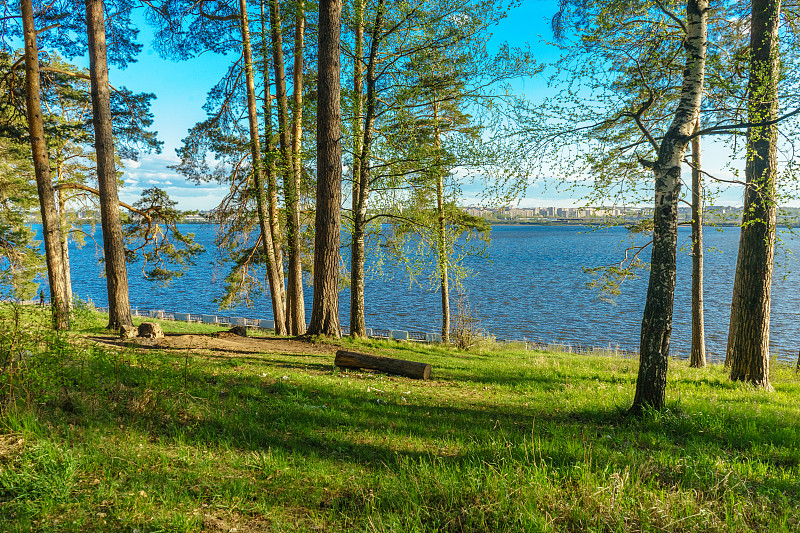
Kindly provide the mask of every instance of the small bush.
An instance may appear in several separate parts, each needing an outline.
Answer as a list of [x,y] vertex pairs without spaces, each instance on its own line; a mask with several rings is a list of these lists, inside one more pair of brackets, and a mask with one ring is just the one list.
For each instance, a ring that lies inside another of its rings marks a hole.
[[456,304],[456,312],[451,329],[451,341],[457,347],[464,350],[468,350],[476,348],[487,348],[495,343],[495,338],[484,331],[478,326],[479,322],[464,292],[460,290]]

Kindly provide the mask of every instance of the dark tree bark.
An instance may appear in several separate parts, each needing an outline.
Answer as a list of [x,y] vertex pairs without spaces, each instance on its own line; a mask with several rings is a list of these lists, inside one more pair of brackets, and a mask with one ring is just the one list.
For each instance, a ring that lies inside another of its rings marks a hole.
[[341,213],[341,176],[342,172],[340,88],[340,43],[342,0],[320,0],[319,11],[318,100],[317,105],[317,180],[314,265],[314,288],[311,321],[308,334],[341,337],[338,300],[339,280]]
[[[769,332],[771,287],[774,259],[776,216],[777,124],[748,128],[746,169],[746,184],[742,225],[733,294],[726,361],[731,367],[731,380],[745,381],[766,389],[772,390],[769,380]],[[750,56],[750,69],[748,85],[748,122],[755,123],[776,120],[778,111],[779,49],[780,0],[754,0],[752,4]]]
[[120,216],[113,142],[104,16],[102,0],[85,0],[90,68],[91,96],[92,100],[100,207],[103,236],[105,267],[109,305],[109,329],[117,329],[123,325],[133,325],[131,318],[124,243]]
[[[286,302],[285,281],[283,267],[282,236],[280,225],[280,213],[278,202],[277,170],[274,156],[276,149],[272,128],[272,103],[270,65],[270,55],[268,51],[268,43],[269,35],[265,7],[265,0],[261,0],[260,4],[262,48],[261,48],[263,67],[262,73],[264,86],[263,114],[266,155],[264,165],[267,198],[269,206],[269,225],[273,243],[274,262],[276,266],[278,286],[273,289],[280,292],[281,305],[285,314]],[[283,335],[287,333],[285,319],[280,326],[276,325],[276,333]]]
[[354,0],[354,22],[355,26],[353,74],[354,78],[353,97],[353,119],[352,134],[353,138],[352,199],[353,226],[351,252],[350,323],[350,331],[352,338],[366,337],[364,298],[365,226],[364,218],[361,214],[361,208],[363,204],[361,190],[361,174],[362,170],[361,153],[362,118],[363,108],[363,42],[364,38],[363,9],[363,0]]
[[[288,101],[282,37],[282,24],[278,0],[270,0],[270,23],[275,79],[280,149],[282,156],[281,173],[284,177],[284,193],[286,205],[286,242],[288,265],[286,296],[286,309],[287,329],[290,334],[299,335],[305,332],[305,315],[302,285],[302,267],[299,228],[299,177],[295,171],[295,156],[299,157],[299,153],[293,153],[290,135]],[[299,32],[300,46],[300,90],[302,90],[302,27]]]
[[261,241],[267,261],[268,279],[270,286],[271,300],[276,328],[276,334],[286,334],[282,327],[285,323],[283,304],[281,295],[283,287],[277,272],[280,267],[275,262],[275,255],[268,209],[268,200],[264,184],[258,126],[257,106],[255,92],[255,84],[249,30],[249,23],[246,0],[240,0],[240,24],[243,43],[243,50],[247,91],[249,129],[250,133],[250,143],[253,171],[253,177],[256,188],[258,214],[261,231]]
[[[692,326],[692,343],[690,361],[690,366],[698,368],[706,366],[706,351],[704,325],[703,280],[703,190],[701,167],[701,137],[697,136],[692,139],[692,276],[692,308],[691,312]],[[695,133],[700,129],[700,120],[698,116],[695,126]]]
[[306,330],[303,285],[302,258],[300,240],[300,200],[299,195],[302,172],[302,155],[301,150],[302,140],[303,98],[303,64],[305,17],[303,0],[297,0],[296,7],[295,42],[294,56],[293,83],[292,166],[291,190],[292,202],[287,204],[292,223],[291,232],[287,235],[291,252],[288,265],[289,277],[288,291],[291,303],[287,311],[290,331],[295,335],[303,335]]
[[412,378],[425,380],[430,379],[431,369],[431,365],[427,363],[416,362],[361,353],[344,350],[337,350],[334,362],[336,367],[351,369],[369,369]]
[[26,78],[25,83],[28,126],[41,213],[43,238],[44,242],[52,309],[53,325],[56,330],[67,330],[70,326],[68,302],[68,294],[65,283],[58,216],[51,174],[49,156],[45,138],[40,96],[40,72],[35,24],[31,0],[22,0],[20,4],[24,31],[25,65]]
[[650,276],[641,330],[640,351],[640,361],[635,394],[631,412],[636,413],[647,407],[661,410],[664,406],[676,275],[677,211],[681,185],[681,165],[701,104],[707,45],[707,14],[709,7],[708,0],[687,0],[687,34],[684,42],[686,60],[680,100],[673,119],[659,146],[657,161],[647,164],[653,168],[655,183],[655,199],[653,241]]
[[[362,135],[361,139],[355,142],[354,160],[353,181],[353,229],[351,255],[351,335],[355,337],[366,337],[364,302],[364,288],[365,244],[367,221],[367,208],[371,185],[370,155],[374,137],[374,127],[377,103],[376,90],[376,65],[378,48],[380,44],[383,21],[384,0],[379,0],[376,9],[376,16],[370,39],[370,48],[366,74],[366,109],[363,132],[361,128],[361,114],[363,110],[362,85],[363,23],[358,24],[356,39],[356,59],[357,63],[355,75],[357,106],[357,113],[354,130]],[[360,14],[363,18],[363,6],[359,5]]]

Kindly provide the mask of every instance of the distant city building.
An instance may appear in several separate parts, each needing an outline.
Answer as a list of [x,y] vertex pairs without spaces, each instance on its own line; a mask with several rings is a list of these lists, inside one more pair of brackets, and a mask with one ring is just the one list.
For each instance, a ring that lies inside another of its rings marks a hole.
[[[633,222],[653,218],[653,207],[629,207],[607,206],[585,207],[530,207],[520,208],[509,206],[494,208],[467,206],[462,209],[470,215],[493,221],[538,222],[549,222],[600,223],[611,218],[619,222]],[[725,225],[736,224],[741,220],[742,206],[708,206],[703,210],[706,224],[721,224]],[[800,208],[792,207],[782,207],[778,217],[778,223],[795,224],[800,217]],[[681,205],[678,209],[678,220],[685,223],[691,220],[691,207]]]

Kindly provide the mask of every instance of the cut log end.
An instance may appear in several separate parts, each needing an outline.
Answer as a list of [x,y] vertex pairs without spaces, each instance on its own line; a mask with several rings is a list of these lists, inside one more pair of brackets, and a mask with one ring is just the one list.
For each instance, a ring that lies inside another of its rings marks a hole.
[[375,370],[389,374],[399,375],[415,379],[421,379],[426,380],[430,379],[431,371],[431,365],[426,363],[415,362],[366,354],[363,353],[340,350],[336,353],[334,365],[341,368],[364,369]]

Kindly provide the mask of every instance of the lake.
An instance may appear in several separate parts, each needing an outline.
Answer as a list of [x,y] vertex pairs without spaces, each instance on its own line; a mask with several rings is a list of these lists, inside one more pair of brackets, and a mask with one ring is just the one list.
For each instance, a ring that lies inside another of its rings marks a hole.
[[[470,258],[466,264],[474,273],[462,283],[468,300],[481,328],[500,339],[524,339],[545,342],[559,342],[636,350],[649,271],[640,271],[640,278],[624,282],[621,294],[608,301],[586,285],[590,279],[583,269],[619,262],[631,240],[625,228],[592,229],[573,226],[497,226],[492,229],[488,258]],[[221,295],[225,270],[215,266],[213,225],[183,225],[180,230],[194,232],[198,241],[207,247],[205,255],[185,275],[166,287],[142,279],[140,267],[129,266],[130,300],[138,308],[259,318],[272,318],[270,298],[261,295],[251,309],[244,306],[220,311],[213,299]],[[412,283],[401,267],[383,267],[389,275],[368,277],[366,284],[366,327],[432,332],[441,330],[440,296],[424,277]],[[724,357],[739,232],[739,228],[706,228],[705,283],[705,318],[708,354],[714,358]],[[773,288],[771,339],[772,351],[784,360],[795,361],[800,347],[800,279],[797,262],[790,252],[800,250],[800,238],[784,233],[778,253]],[[690,310],[691,280],[690,228],[679,228],[679,251],[672,348],[675,355],[686,356],[690,349]],[[105,307],[107,303],[105,281],[95,245],[88,239],[86,247],[71,247],[73,290],[80,298]],[[349,324],[349,288],[340,293],[341,324]],[[305,287],[306,319],[311,315],[311,288]],[[455,294],[451,296],[452,312],[456,313]],[[349,251],[343,249],[344,261],[348,262]],[[642,258],[649,259],[649,249]]]

